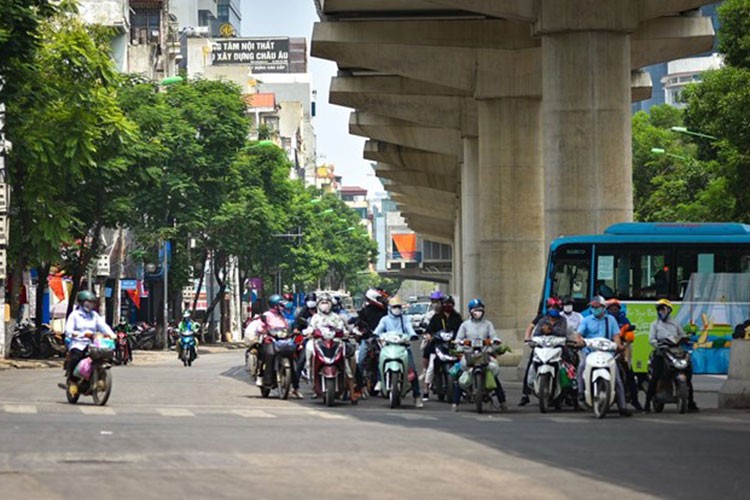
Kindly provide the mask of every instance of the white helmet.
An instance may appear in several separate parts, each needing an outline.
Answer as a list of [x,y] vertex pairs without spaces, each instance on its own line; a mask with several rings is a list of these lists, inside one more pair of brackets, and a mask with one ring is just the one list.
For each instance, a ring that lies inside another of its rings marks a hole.
[[373,288],[371,288],[366,291],[365,296],[368,301],[373,302],[379,302],[380,300],[381,295],[378,291]]

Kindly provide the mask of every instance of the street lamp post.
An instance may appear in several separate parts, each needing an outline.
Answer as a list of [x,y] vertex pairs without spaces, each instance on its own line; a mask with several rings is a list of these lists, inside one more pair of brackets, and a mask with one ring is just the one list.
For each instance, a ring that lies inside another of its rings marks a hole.
[[671,131],[688,135],[699,137],[710,140],[715,141],[719,140],[717,137],[707,134],[690,130],[686,127],[680,126],[671,126]]
[[666,156],[679,159],[685,161],[692,161],[692,158],[674,154],[672,153],[667,152],[665,149],[661,148],[652,148],[651,153],[655,155]]

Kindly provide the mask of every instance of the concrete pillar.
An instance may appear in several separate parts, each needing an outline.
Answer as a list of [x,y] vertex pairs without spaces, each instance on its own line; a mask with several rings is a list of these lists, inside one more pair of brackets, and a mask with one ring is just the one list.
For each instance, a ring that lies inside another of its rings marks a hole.
[[456,214],[454,228],[454,242],[452,248],[452,280],[450,292],[453,296],[459,311],[462,303],[462,295],[464,276],[462,259],[463,255],[463,249],[462,232],[461,228],[462,224],[461,211],[460,203],[456,210]]
[[[612,223],[632,220],[631,127],[631,46],[627,26],[618,27],[616,21],[607,26],[597,27],[593,18],[585,31],[564,31],[556,25],[550,32],[542,31],[543,102],[546,234],[547,241],[559,236],[586,233],[599,233]],[[619,8],[620,4],[605,2]],[[601,16],[611,21],[613,17]]]
[[536,97],[509,97],[479,101],[479,141],[480,293],[488,308],[488,316],[493,322],[499,334],[514,350],[514,355],[507,355],[500,359],[503,364],[517,364],[520,360],[523,330],[535,313],[540,296],[545,259],[541,132],[541,101]]
[[479,261],[479,226],[480,222],[479,211],[479,137],[463,137],[463,159],[460,175],[460,189],[461,243],[461,253],[460,257],[463,276],[461,295],[465,303],[479,295],[479,278],[480,274]]

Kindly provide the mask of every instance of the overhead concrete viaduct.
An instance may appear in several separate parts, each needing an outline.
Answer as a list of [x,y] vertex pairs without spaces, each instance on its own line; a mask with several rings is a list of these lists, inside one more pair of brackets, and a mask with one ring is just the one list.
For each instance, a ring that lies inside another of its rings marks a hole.
[[[710,21],[689,11],[710,1],[628,0],[547,0],[423,1],[327,0],[318,4],[322,22],[315,26],[312,50],[315,56],[337,61],[343,78],[333,84],[331,100],[364,112],[354,115],[352,131],[385,143],[455,156],[460,169],[457,212],[453,233],[462,244],[463,291],[477,290],[489,304],[490,317],[513,344],[538,302],[546,243],[557,235],[601,231],[607,224],[632,218],[630,130],[630,101],[648,95],[647,76],[637,70],[643,66],[709,50],[714,39]],[[453,129],[458,136],[459,153],[453,142],[435,145],[434,138],[450,135],[429,129]],[[431,196],[424,188],[405,186],[400,192]],[[394,192],[402,181],[393,178],[387,188]],[[475,110],[468,97],[476,102],[476,129],[470,122]],[[467,287],[468,276],[479,276],[478,283]],[[382,78],[381,91],[370,78]],[[389,163],[409,169],[408,161]],[[409,129],[406,120],[421,126]],[[425,220],[415,224],[424,230]]]

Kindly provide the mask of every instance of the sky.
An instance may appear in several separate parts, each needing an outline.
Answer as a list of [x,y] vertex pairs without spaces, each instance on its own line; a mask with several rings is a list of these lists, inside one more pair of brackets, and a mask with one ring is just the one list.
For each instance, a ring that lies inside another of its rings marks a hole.
[[[316,117],[313,122],[317,138],[317,151],[320,163],[333,163],[336,167],[336,173],[343,176],[343,185],[358,185],[367,189],[369,197],[375,192],[384,192],[381,182],[374,175],[369,161],[363,159],[364,138],[350,135],[348,131],[348,123],[351,109],[328,104],[328,93],[331,79],[336,73],[337,69],[335,63],[315,58],[309,58],[309,68],[313,77],[313,89],[318,92]],[[286,36],[307,38],[309,48],[313,25],[318,19],[313,0],[242,0],[242,36],[248,37],[261,36]]]

